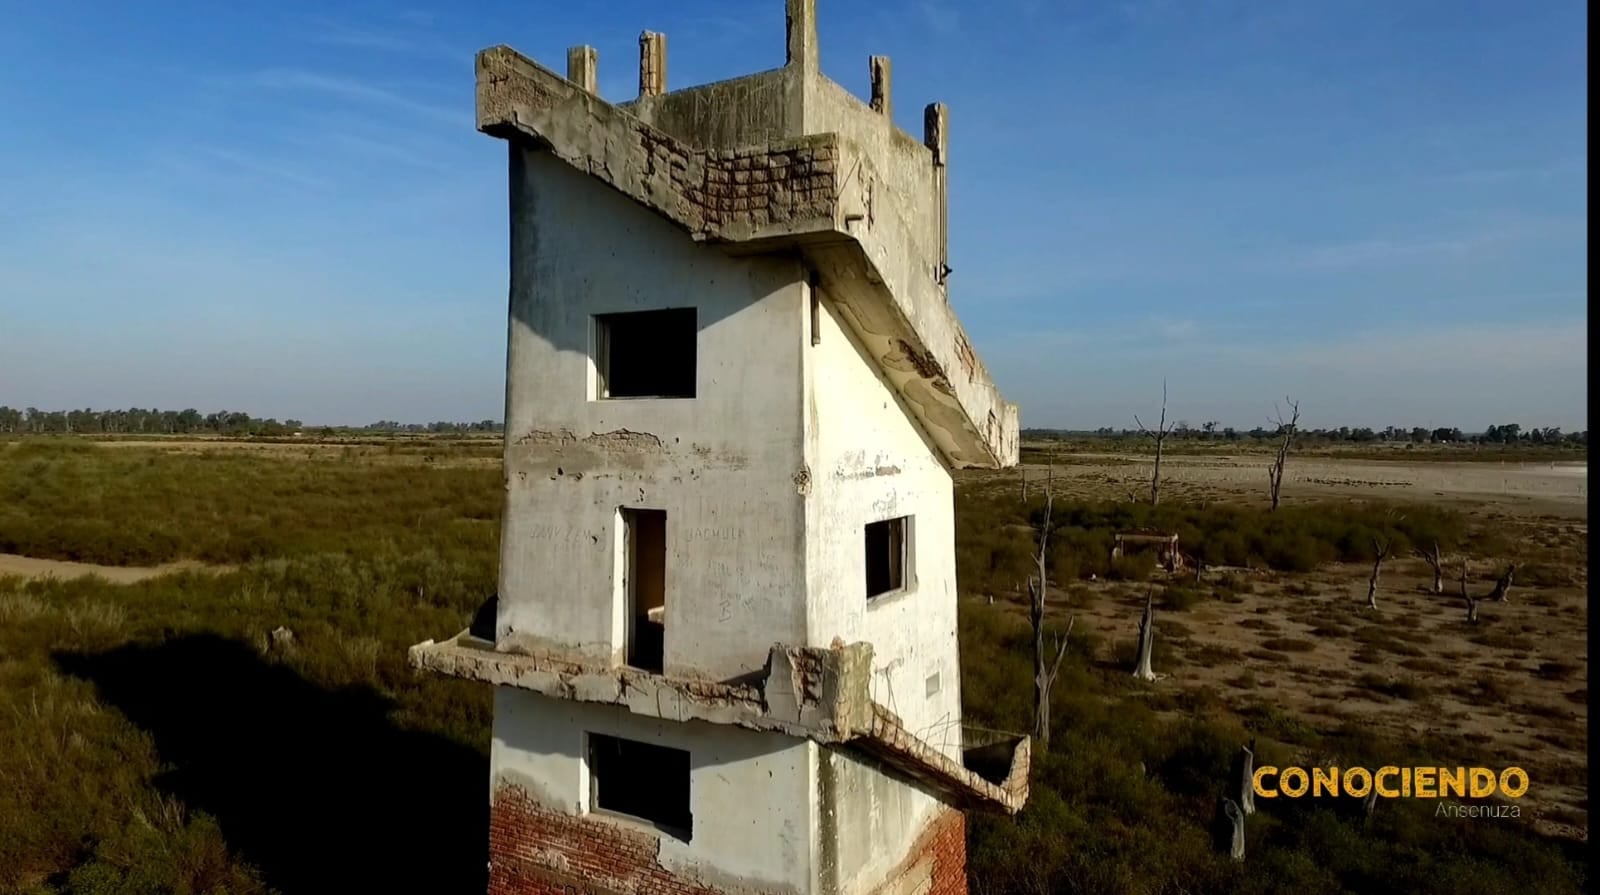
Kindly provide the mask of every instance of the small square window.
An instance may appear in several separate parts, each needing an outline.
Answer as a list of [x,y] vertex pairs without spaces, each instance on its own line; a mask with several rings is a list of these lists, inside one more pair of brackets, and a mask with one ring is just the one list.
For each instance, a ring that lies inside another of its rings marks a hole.
[[687,841],[692,833],[692,816],[690,808],[690,755],[689,751],[593,733],[588,735],[588,758],[591,781],[591,803],[595,809],[643,821],[665,832]]
[[694,307],[595,315],[596,397],[602,399],[635,398],[694,398],[696,393],[697,315]]
[[867,524],[865,528],[866,590],[868,599],[903,590],[908,586],[910,550],[910,517],[901,517]]

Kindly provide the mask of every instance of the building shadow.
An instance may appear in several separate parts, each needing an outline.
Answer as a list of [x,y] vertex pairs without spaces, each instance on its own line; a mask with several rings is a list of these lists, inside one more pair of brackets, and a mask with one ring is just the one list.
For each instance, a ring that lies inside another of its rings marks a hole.
[[93,682],[104,705],[113,706],[152,737],[166,771],[153,782],[161,790],[215,817],[231,849],[261,870],[267,884],[287,894],[331,892],[483,892],[487,881],[488,768],[485,756],[452,740],[395,727],[388,718],[391,703],[369,686],[330,690],[267,660],[244,642],[197,634],[152,645],[132,645],[97,654],[55,654],[63,672]]

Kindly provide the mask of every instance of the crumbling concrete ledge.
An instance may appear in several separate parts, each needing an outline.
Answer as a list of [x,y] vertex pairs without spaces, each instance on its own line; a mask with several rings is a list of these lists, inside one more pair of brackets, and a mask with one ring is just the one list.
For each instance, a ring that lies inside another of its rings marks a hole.
[[896,716],[870,698],[872,648],[869,643],[839,644],[826,648],[773,645],[760,683],[733,683],[671,678],[631,668],[599,668],[537,655],[496,651],[494,643],[464,631],[444,642],[427,641],[410,647],[409,662],[419,669],[569,700],[620,705],[637,714],[678,722],[699,721],[777,733],[867,753],[963,807],[1015,814],[1026,800],[1030,749],[1026,736],[969,751],[993,767],[996,747],[1011,752],[1006,779],[995,783],[943,753],[907,730]]

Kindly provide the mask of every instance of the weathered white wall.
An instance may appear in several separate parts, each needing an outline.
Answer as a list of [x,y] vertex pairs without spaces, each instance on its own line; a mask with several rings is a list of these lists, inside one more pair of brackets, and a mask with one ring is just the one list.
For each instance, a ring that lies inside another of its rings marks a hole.
[[[762,668],[771,643],[872,642],[875,652],[873,695],[922,737],[960,756],[952,484],[949,472],[825,299],[814,346],[805,274],[796,260],[726,257],[547,155],[512,149],[512,307],[508,369],[506,480],[498,635],[507,641],[612,662],[622,648],[619,506],[667,510],[666,673],[726,679]],[[672,744],[693,754],[694,837],[688,844],[663,840],[662,859],[674,868],[839,895],[870,891],[902,860],[938,807],[936,799],[851,757],[796,740],[704,724],[672,724],[602,707],[502,689],[496,697],[493,774],[523,785],[546,806],[576,813],[586,808],[581,736],[584,730]],[[592,401],[591,314],[688,305],[700,309],[696,399]],[[863,530],[868,521],[913,516],[910,590],[867,602]]]
[[[808,637],[810,645],[866,640],[874,645],[873,699],[899,714],[907,727],[959,760],[961,752],[952,483],[949,472],[825,299],[819,317],[820,342],[807,353],[807,454],[813,470],[812,492],[807,500]],[[819,826],[832,867],[822,868],[837,882],[839,895],[870,891],[902,861],[940,805],[935,798],[844,753],[823,751],[818,776]],[[864,534],[866,523],[899,516],[912,516],[908,590],[866,600]],[[938,675],[938,691],[928,694],[928,677]]]
[[[725,889],[811,893],[813,871],[811,825],[815,795],[814,774],[816,746],[809,741],[712,724],[668,722],[632,714],[624,708],[560,700],[510,688],[496,688],[491,762],[492,782],[521,785],[547,809],[581,816],[591,811],[585,735],[592,733],[626,738],[685,750],[690,753],[692,834],[687,842],[662,834],[658,861],[670,872],[692,875]],[[625,826],[636,822],[597,813],[591,819]]]
[[920,136],[913,136],[898,128],[889,117],[877,112],[843,86],[821,74],[806,84],[803,132],[809,134],[836,133],[858,144],[873,161],[878,181],[874,186],[873,214],[894,214],[907,225],[916,258],[926,262],[928,279],[932,282],[942,246],[938,179],[932,153]]
[[[772,642],[804,640],[803,505],[796,478],[803,464],[801,354],[808,310],[799,262],[783,259],[729,257],[695,244],[679,229],[547,154],[511,147],[512,271],[508,371],[505,519],[503,523],[498,637],[601,661],[616,660],[623,645],[623,603],[618,595],[620,506],[667,510],[666,671],[724,679],[762,668]],[[591,314],[689,305],[697,306],[699,317],[697,396],[693,399],[592,400]]]
[[828,844],[817,851],[826,858],[818,863],[821,875],[818,891],[832,895],[867,895],[875,892],[903,862],[929,822],[935,817],[941,805],[935,797],[885,774],[875,766],[845,751],[819,749],[817,779],[818,822],[820,834],[828,839]]
[[[954,756],[960,756],[958,666],[952,482],[950,474],[824,300],[819,344],[811,348],[807,363],[807,446],[814,479],[807,506],[808,645],[828,645],[836,636],[847,642],[866,640],[874,645],[874,699],[899,714],[907,727]],[[864,528],[870,522],[911,515],[910,589],[866,600]],[[926,679],[939,675],[938,691],[929,696]]]

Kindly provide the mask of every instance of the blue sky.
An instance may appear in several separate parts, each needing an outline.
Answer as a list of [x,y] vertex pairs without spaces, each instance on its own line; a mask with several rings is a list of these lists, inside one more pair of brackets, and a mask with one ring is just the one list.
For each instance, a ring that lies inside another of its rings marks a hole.
[[[1501,422],[1586,428],[1586,7],[1576,0],[1258,0],[818,2],[823,70],[861,96],[871,53],[893,56],[896,120],[915,134],[926,102],[951,105],[951,298],[990,370],[1029,426],[1120,427],[1155,412],[1165,376],[1174,418],[1254,427],[1286,393],[1301,400],[1308,426],[1456,425],[1470,430]],[[505,42],[561,71],[569,44],[599,48],[601,94],[618,102],[634,95],[639,30],[667,32],[669,89],[777,66],[783,59],[783,0],[639,2],[177,2],[137,4],[0,0],[0,165],[0,405],[234,408],[315,422],[499,418],[503,400],[506,287],[504,146],[473,131],[472,53]]]

